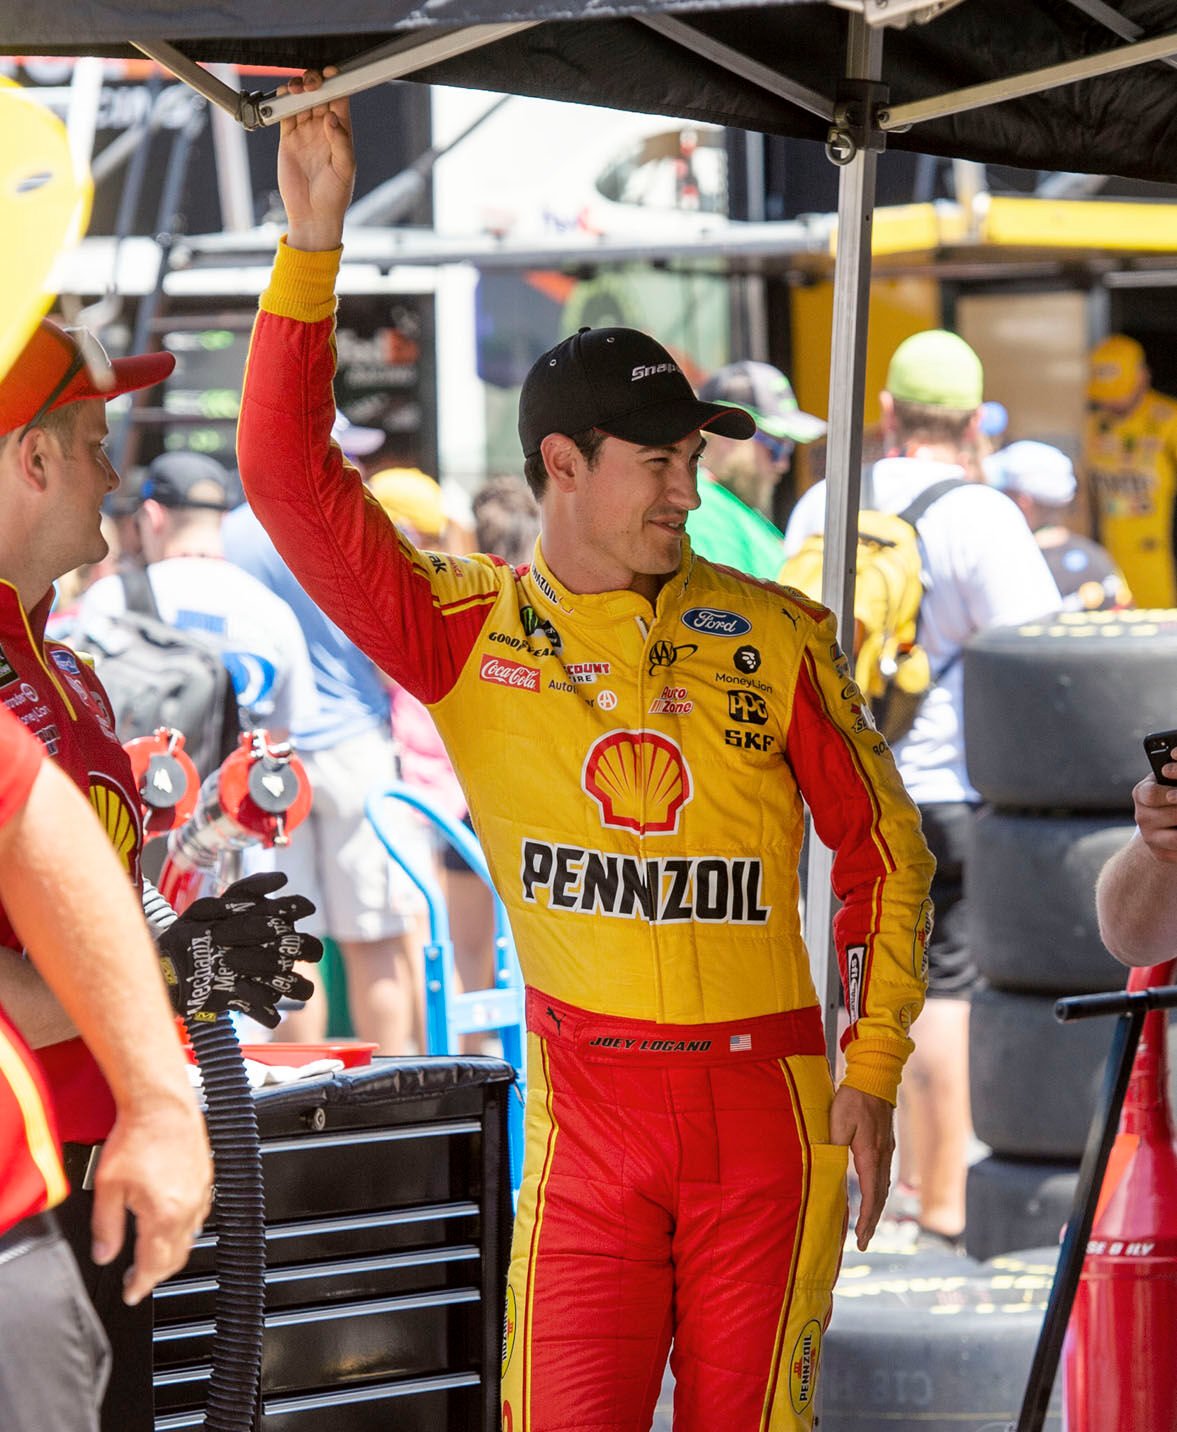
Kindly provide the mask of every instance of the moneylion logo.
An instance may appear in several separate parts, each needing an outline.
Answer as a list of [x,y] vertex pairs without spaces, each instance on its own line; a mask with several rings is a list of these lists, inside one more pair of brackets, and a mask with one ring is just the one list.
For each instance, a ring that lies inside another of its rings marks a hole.
[[137,814],[115,782],[102,773],[90,772],[88,794],[90,802],[126,870],[131,873],[134,869],[139,840],[139,822]]
[[680,812],[693,796],[693,786],[688,766],[679,745],[660,732],[623,730],[610,733],[596,741],[587,753],[582,776],[583,787],[599,806],[602,824],[607,828],[631,830],[644,834],[663,834],[676,832]]

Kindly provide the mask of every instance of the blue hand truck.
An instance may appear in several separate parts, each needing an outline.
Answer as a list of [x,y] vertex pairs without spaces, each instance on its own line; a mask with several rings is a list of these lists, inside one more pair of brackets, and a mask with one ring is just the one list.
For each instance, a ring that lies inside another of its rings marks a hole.
[[[517,1070],[517,1081],[508,1112],[509,1165],[513,1198],[517,1198],[521,1182],[526,1084],[524,988],[505,907],[494,889],[485,857],[474,835],[465,825],[430,803],[417,789],[398,782],[370,793],[365,804],[366,816],[391,858],[401,867],[423,895],[428,909],[430,937],[425,949],[426,1052],[431,1055],[457,1056],[460,1036],[471,1033],[498,1033],[505,1058]],[[422,869],[398,846],[395,816],[398,803],[410,806],[427,818],[490,889],[494,908],[494,988],[458,992],[447,906],[432,869]]]

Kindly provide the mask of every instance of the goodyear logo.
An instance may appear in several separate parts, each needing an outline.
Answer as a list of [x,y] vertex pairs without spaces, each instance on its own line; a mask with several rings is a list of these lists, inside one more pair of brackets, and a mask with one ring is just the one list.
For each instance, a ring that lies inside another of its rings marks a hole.
[[598,806],[602,825],[608,828],[630,830],[642,834],[667,834],[676,832],[681,811],[694,795],[689,767],[678,744],[661,733],[642,730],[617,730],[597,740],[587,753],[582,772],[582,787]]
[[729,859],[717,857],[641,859],[627,855],[524,839],[521,854],[521,880],[523,901],[552,911],[561,910],[662,924],[703,923],[761,925],[767,921],[772,907],[762,903],[763,867],[759,859]]
[[810,1320],[802,1329],[795,1343],[790,1364],[790,1395],[794,1411],[801,1413],[810,1408],[815,1392],[822,1334],[820,1324],[815,1320]]

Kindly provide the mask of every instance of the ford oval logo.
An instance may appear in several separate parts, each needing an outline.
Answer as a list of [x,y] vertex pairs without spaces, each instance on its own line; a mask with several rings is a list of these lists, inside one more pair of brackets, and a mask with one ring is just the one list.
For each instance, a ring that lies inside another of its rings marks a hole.
[[748,634],[752,629],[752,623],[741,615],[725,610],[707,607],[694,607],[683,613],[681,619],[682,623],[694,632],[724,637],[736,637]]

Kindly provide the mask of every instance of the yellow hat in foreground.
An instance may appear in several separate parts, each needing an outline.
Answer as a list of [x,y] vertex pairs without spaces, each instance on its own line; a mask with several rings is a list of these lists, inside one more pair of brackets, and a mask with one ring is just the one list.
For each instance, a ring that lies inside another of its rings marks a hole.
[[416,468],[389,468],[376,473],[369,481],[369,488],[393,522],[410,527],[423,538],[440,538],[447,525],[440,486],[433,478]]

